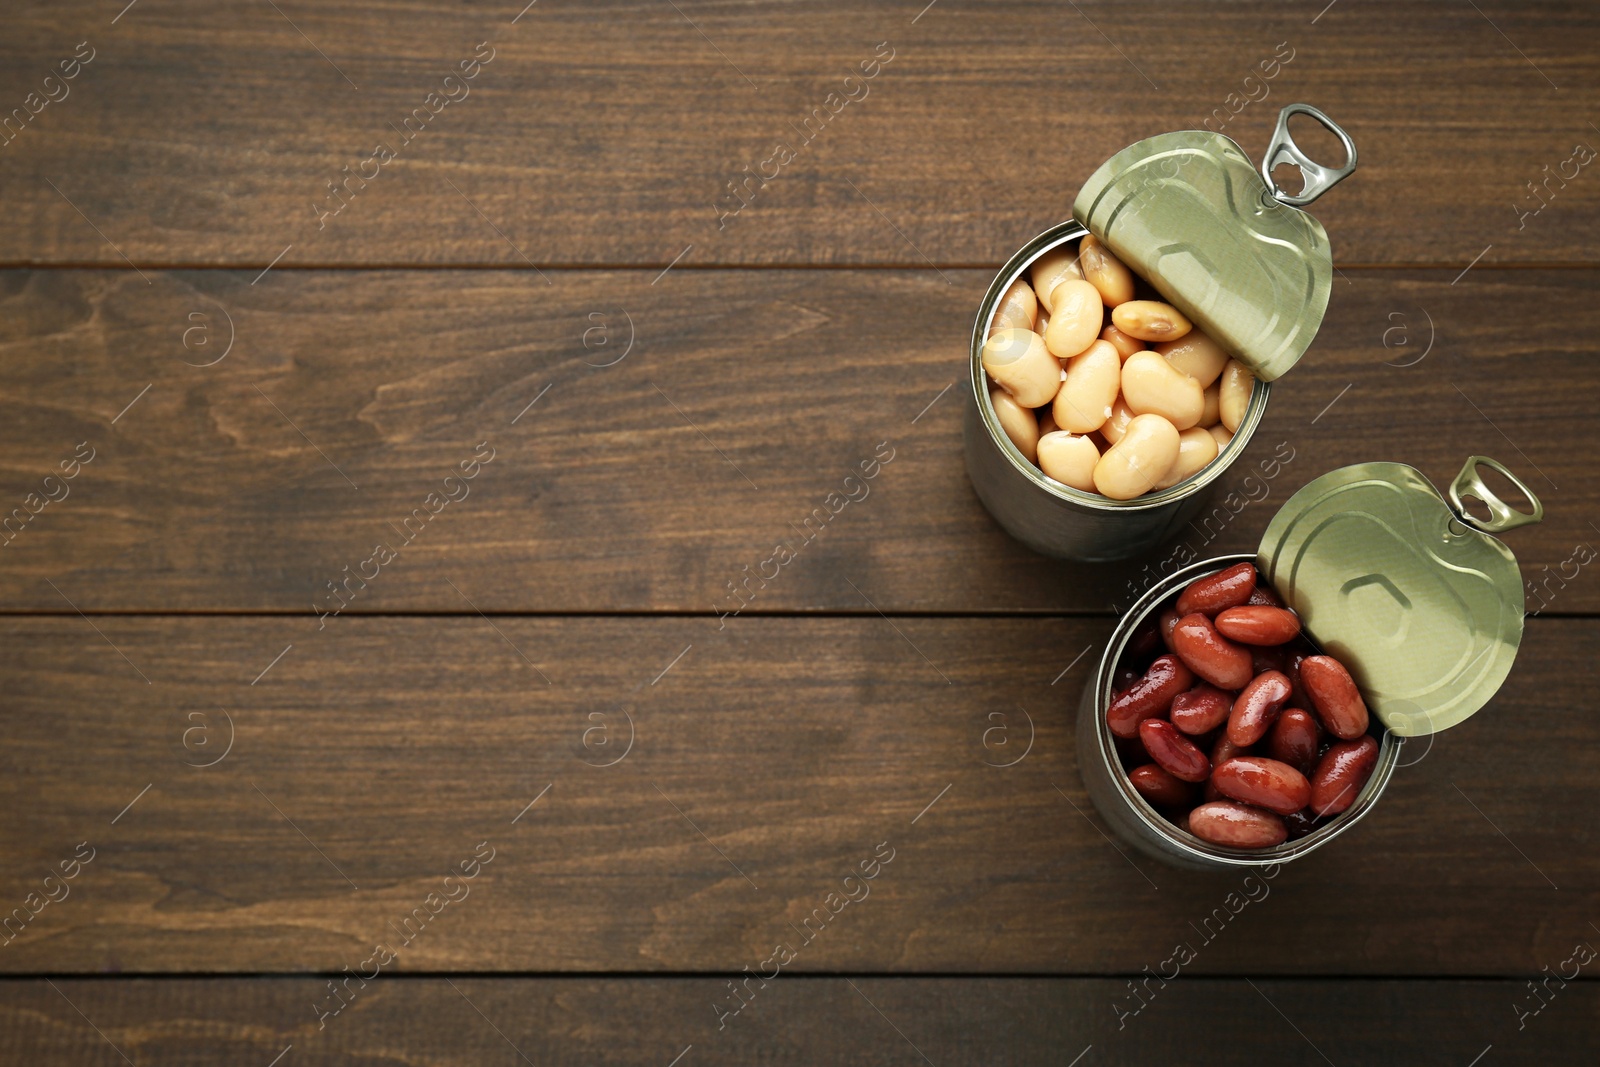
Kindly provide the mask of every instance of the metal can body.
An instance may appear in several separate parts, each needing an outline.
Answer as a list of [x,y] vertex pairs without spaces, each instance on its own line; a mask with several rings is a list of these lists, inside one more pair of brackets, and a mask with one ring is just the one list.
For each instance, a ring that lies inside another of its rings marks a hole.
[[1280,864],[1305,855],[1346,831],[1370,810],[1385,789],[1396,768],[1401,743],[1387,729],[1382,736],[1378,761],[1371,776],[1351,807],[1328,824],[1303,837],[1270,848],[1249,850],[1224,848],[1202,841],[1168,821],[1134,789],[1121,765],[1105,713],[1111,699],[1117,663],[1134,632],[1174,594],[1194,580],[1239,562],[1255,562],[1252,555],[1222,556],[1186,567],[1155,586],[1121,618],[1110,639],[1096,672],[1080,700],[1076,734],[1079,769],[1095,807],[1117,835],[1150,856],[1176,866],[1215,871]]
[[988,381],[980,358],[997,302],[1015,279],[1025,275],[1033,261],[1052,248],[1079,240],[1089,232],[1075,220],[1057,226],[1033,239],[1010,259],[994,280],[981,303],[971,339],[969,385],[964,421],[964,449],[967,469],[977,495],[991,515],[1012,536],[1037,552],[1056,557],[1090,562],[1124,559],[1148,552],[1172,536],[1200,510],[1221,474],[1243,453],[1264,414],[1271,383],[1258,380],[1239,428],[1218,457],[1194,476],[1174,486],[1123,502],[1072,488],[1046,476],[1015,447],[1000,426],[990,401]]

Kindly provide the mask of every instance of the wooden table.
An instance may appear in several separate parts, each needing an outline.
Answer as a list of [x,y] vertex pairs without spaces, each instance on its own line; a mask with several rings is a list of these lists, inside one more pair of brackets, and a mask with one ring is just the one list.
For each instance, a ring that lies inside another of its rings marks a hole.
[[[11,4],[0,39],[0,189],[0,447],[4,509],[0,865],[0,1061],[9,1064],[1084,1063],[1592,1063],[1600,1040],[1593,946],[1600,945],[1600,719],[1593,713],[1600,602],[1600,484],[1593,475],[1596,373],[1600,18],[1586,5],[1388,2],[781,4],[508,2],[80,0]],[[1506,461],[1545,501],[1546,521],[1507,537],[1537,594],[1513,678],[1486,710],[1410,759],[1377,811],[1350,835],[1259,885],[1167,869],[1108,839],[1081,786],[1071,728],[1077,696],[1148,561],[1092,567],[1045,560],[1013,544],[978,506],[963,472],[959,425],[969,320],[997,266],[1031,235],[1065,218],[1081,181],[1123,144],[1208,121],[1258,155],[1283,103],[1323,107],[1355,136],[1362,168],[1316,206],[1340,265],[1325,328],[1222,488],[1251,502],[1187,544],[1202,555],[1251,550],[1282,499],[1322,471],[1365,459],[1403,460],[1444,485],[1472,452]],[[809,528],[797,557],[740,601],[729,590]],[[1280,445],[1295,456],[1270,483],[1245,475]],[[877,475],[838,504],[863,461]],[[1178,943],[1196,957],[1170,978]]]

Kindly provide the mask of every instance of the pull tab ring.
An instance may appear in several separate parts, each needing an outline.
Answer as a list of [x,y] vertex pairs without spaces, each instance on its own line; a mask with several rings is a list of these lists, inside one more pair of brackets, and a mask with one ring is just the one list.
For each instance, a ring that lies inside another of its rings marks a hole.
[[[1449,496],[1457,516],[1462,523],[1483,533],[1496,534],[1522,526],[1540,522],[1544,513],[1543,506],[1531,489],[1502,464],[1486,456],[1471,456],[1450,486]],[[1527,499],[1532,507],[1531,513],[1517,511],[1500,499],[1484,482],[1478,471],[1478,467],[1487,467],[1498,472],[1510,481]],[[1462,501],[1463,496],[1478,500],[1489,509],[1491,516],[1489,520],[1479,520],[1467,511]]]
[[[1282,108],[1262,162],[1260,171],[1272,196],[1281,203],[1298,208],[1308,205],[1354,171],[1357,164],[1357,151],[1353,141],[1346,132],[1318,109],[1307,104],[1295,103]],[[1288,130],[1288,119],[1295,114],[1304,114],[1313,118],[1339,139],[1347,155],[1347,162],[1339,168],[1325,167],[1311,160],[1296,144]],[[1279,187],[1272,177],[1272,170],[1283,163],[1290,163],[1301,171],[1304,186],[1298,194],[1291,194]]]

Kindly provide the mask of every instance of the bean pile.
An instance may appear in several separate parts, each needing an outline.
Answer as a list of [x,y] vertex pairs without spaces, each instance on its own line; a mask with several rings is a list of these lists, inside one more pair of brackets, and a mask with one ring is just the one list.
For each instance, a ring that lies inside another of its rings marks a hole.
[[1241,563],[1190,583],[1166,610],[1132,636],[1120,667],[1106,717],[1131,785],[1177,826],[1208,842],[1232,848],[1266,848],[1311,832],[1350,807],[1376,767],[1380,743],[1369,732],[1369,712],[1349,671],[1334,658],[1319,654],[1302,635],[1299,617],[1261,584],[1251,563]]
[[1136,276],[1094,237],[1085,235],[1077,246],[1049,250],[1031,265],[1030,280],[1019,277],[1002,295],[980,358],[992,383],[991,401],[999,423],[1017,449],[1047,476],[1074,488],[1121,501],[1177,485],[1215,460],[1240,425],[1255,385],[1254,376],[1168,303],[1136,297]]

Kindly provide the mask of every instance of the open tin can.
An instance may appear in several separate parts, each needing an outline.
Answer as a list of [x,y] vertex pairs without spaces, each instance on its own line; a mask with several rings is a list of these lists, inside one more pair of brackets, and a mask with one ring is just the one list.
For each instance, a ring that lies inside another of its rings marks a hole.
[[[1256,555],[1227,555],[1189,566],[1152,589],[1121,618],[1079,705],[1076,737],[1079,767],[1094,805],[1119,836],[1152,857],[1180,866],[1216,870],[1284,863],[1313,851],[1349,829],[1376,804],[1397,767],[1404,739],[1436,733],[1466,719],[1492,699],[1510,672],[1523,632],[1523,586],[1514,555],[1495,535],[1541,519],[1544,510],[1529,488],[1494,460],[1473,455],[1450,487],[1448,502],[1415,468],[1381,461],[1344,467],[1315,479],[1289,499],[1271,521]],[[1377,764],[1353,803],[1342,813],[1320,821],[1308,834],[1272,847],[1248,850],[1218,846],[1194,836],[1149,803],[1131,784],[1106,720],[1116,675],[1133,639],[1190,581],[1249,560],[1281,600],[1300,616],[1303,635],[1322,652],[1339,660],[1355,678],[1372,717],[1370,732],[1381,735]],[[1502,501],[1481,479],[1480,466],[1500,471],[1529,500],[1531,512],[1519,512]],[[1468,510],[1464,497],[1480,501],[1490,514],[1482,520]]]
[[[981,303],[970,341],[970,383],[964,420],[964,448],[969,477],[986,509],[1012,536],[1042,554],[1085,561],[1124,559],[1147,552],[1174,534],[1199,510],[1217,479],[1243,453],[1266,408],[1271,383],[1299,360],[1319,329],[1331,291],[1332,259],[1326,231],[1302,209],[1355,169],[1356,149],[1348,135],[1317,109],[1297,103],[1284,108],[1258,173],[1235,141],[1210,131],[1178,131],[1143,140],[1117,153],[1093,174],[1074,201],[1073,219],[1040,234],[1013,256],[993,281]],[[1092,234],[1137,275],[1256,377],[1254,391],[1233,437],[1207,466],[1180,483],[1121,501],[1069,486],[1046,475],[1018,449],[999,424],[981,357],[1003,295],[1041,255]],[[1286,125],[1293,114],[1307,114],[1338,136],[1348,154],[1344,166],[1329,169],[1312,162],[1294,143]],[[1299,166],[1305,183],[1297,194],[1278,187],[1271,171],[1282,162]]]

